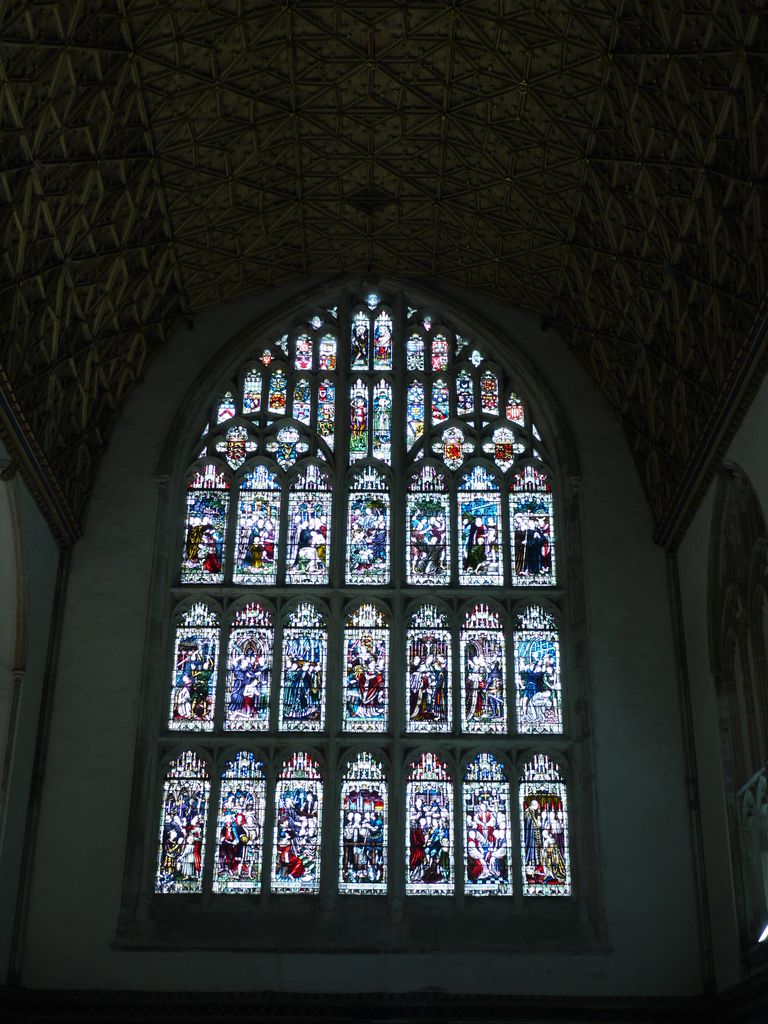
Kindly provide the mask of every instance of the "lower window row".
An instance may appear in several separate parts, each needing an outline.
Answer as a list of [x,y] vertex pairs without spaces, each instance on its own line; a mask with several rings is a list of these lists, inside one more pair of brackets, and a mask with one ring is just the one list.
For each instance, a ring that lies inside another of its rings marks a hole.
[[[268,802],[265,767],[253,752],[241,751],[225,764],[216,796],[215,836],[207,838],[212,779],[206,761],[189,749],[170,762],[164,782],[155,891],[159,893],[202,893],[204,884],[218,894],[259,894],[266,874],[272,893],[318,894],[320,888],[324,782],[318,762],[306,752],[294,752],[283,764]],[[534,755],[523,765],[518,781],[518,813],[514,813],[511,782],[503,763],[490,753],[479,753],[466,767],[461,785],[455,787],[448,767],[434,752],[423,753],[411,764],[405,779],[404,804],[405,895],[452,895],[461,876],[466,895],[511,895],[513,827],[518,819],[523,895],[571,895],[571,880],[566,789],[559,766],[543,753]],[[390,800],[385,770],[375,756],[365,751],[347,763],[340,784],[338,851],[333,869],[339,893],[385,895],[389,888]],[[461,810],[461,842],[455,842],[456,809]],[[206,871],[206,849],[214,864]]]

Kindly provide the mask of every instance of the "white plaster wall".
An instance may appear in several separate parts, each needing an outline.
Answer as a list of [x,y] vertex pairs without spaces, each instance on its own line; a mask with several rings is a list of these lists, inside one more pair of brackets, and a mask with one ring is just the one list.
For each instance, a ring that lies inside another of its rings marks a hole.
[[[678,551],[678,561],[687,658],[690,680],[704,843],[714,962],[718,989],[728,988],[739,980],[739,943],[722,765],[717,698],[710,668],[707,609],[710,539],[716,486],[713,482]],[[760,500],[764,512],[768,519],[768,462],[765,451],[768,434],[768,381],[764,381],[726,455],[726,461],[736,462],[747,474]]]
[[44,804],[26,936],[24,984],[43,987],[298,989],[312,991],[444,989],[585,994],[689,994],[701,989],[692,863],[683,781],[684,773],[664,557],[652,542],[650,516],[621,428],[590,380],[554,332],[541,333],[537,321],[484,298],[453,291],[452,296],[492,320],[525,351],[552,388],[573,429],[583,475],[582,516],[602,870],[610,952],[598,954],[484,955],[311,956],[181,952],[129,952],[110,948],[118,916],[150,579],[157,496],[156,467],[161,447],[182,397],[218,347],[268,307],[282,305],[294,289],[287,287],[268,296],[231,304],[198,317],[193,331],[181,329],[160,352],[125,407],[97,480],[83,537],[74,551],[53,717]]

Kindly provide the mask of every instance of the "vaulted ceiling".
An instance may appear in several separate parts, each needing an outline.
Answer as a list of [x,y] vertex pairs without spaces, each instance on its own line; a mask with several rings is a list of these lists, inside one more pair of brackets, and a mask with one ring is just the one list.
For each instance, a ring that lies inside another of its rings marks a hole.
[[560,330],[594,376],[623,421],[658,523],[668,516],[756,335],[766,290],[768,12],[762,0],[486,0],[446,2],[183,0],[8,0],[0,6],[0,361],[7,385],[75,514],[80,514],[121,404],[180,316],[306,274],[380,273],[433,278],[492,294],[537,314]]

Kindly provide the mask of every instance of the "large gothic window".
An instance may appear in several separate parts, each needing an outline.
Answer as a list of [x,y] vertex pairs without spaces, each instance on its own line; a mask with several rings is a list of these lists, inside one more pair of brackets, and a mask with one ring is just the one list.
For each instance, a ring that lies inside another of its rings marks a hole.
[[153,851],[156,893],[199,893],[225,903],[233,895],[426,896],[570,895],[572,886],[567,803],[567,751],[546,744],[567,737],[570,695],[567,662],[561,664],[561,641],[567,633],[559,543],[564,530],[556,455],[534,422],[544,395],[528,396],[494,343],[454,325],[444,310],[409,306],[406,296],[354,295],[286,322],[284,330],[255,338],[238,374],[222,381],[191,441],[179,515],[160,733],[159,844]]

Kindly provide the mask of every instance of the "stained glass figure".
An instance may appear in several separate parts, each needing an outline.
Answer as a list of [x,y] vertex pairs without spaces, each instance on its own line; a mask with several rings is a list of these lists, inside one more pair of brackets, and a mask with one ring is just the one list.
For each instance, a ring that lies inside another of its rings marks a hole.
[[483,415],[499,416],[499,387],[497,375],[489,370],[487,370],[482,373],[480,380],[480,386],[481,408]]
[[206,823],[210,789],[207,765],[192,751],[184,751],[171,762],[165,777],[159,835],[158,861],[155,888],[156,894],[201,893],[204,858]]
[[552,762],[546,754],[537,754],[524,766],[520,783],[521,847],[523,867],[523,894],[527,896],[572,895],[569,847],[566,787],[557,764]]
[[347,617],[344,636],[345,672],[343,711],[343,730],[351,732],[381,732],[386,731],[388,716],[389,664],[389,628],[382,613],[371,603],[361,605],[352,615]]
[[385,311],[381,311],[376,318],[374,325],[374,336],[373,365],[375,370],[386,370],[392,368],[393,345],[393,328],[391,315]]
[[481,753],[468,765],[465,773],[463,791],[463,810],[465,833],[465,854],[466,858],[465,893],[471,896],[500,895],[512,895],[511,860],[512,851],[510,786],[502,765],[489,753]]
[[292,413],[293,418],[307,425],[310,425],[311,415],[311,386],[309,380],[300,377],[296,382],[294,387]]
[[335,384],[331,379],[325,378],[318,383],[318,395],[317,428],[319,435],[333,451],[334,443],[335,403]]
[[278,368],[273,371],[270,379],[268,395],[268,403],[267,410],[269,414],[278,416],[285,415],[287,407],[287,378],[285,373],[282,369]]
[[411,615],[407,632],[408,710],[407,731],[412,733],[421,732],[446,733],[451,728],[451,636],[446,615],[432,604],[424,604]]
[[494,476],[481,466],[475,466],[472,470],[462,475],[458,485],[458,522],[461,531],[459,579],[460,585],[503,585],[501,504],[499,486]]
[[301,333],[296,337],[295,344],[295,356],[294,365],[296,370],[311,370],[313,357],[313,344],[311,336],[305,333]]
[[444,371],[448,369],[449,344],[447,336],[442,333],[437,333],[432,340],[432,352],[431,363],[433,371]]
[[561,733],[563,725],[558,633],[554,617],[539,606],[533,605],[526,608],[516,619],[514,637],[514,658],[517,692],[517,717],[518,731],[525,734]]
[[226,764],[222,777],[217,826],[217,856],[213,879],[213,893],[258,894],[261,889],[261,876],[264,838],[265,796],[266,782],[262,763],[257,761],[253,753],[242,751]]
[[322,371],[332,371],[336,369],[337,340],[333,334],[325,334],[320,338],[319,345],[319,369]]
[[458,469],[467,457],[471,455],[475,447],[474,442],[466,440],[461,429],[457,427],[448,427],[443,433],[438,441],[434,442],[432,446],[432,451],[441,456],[448,469]]
[[510,488],[510,512],[514,541],[512,573],[512,584],[518,586],[546,586],[556,583],[556,568],[553,499],[551,483],[548,475],[531,466],[527,466],[513,476]]
[[280,428],[275,437],[266,443],[266,450],[280,465],[284,469],[288,468],[309,451],[309,444],[302,439],[298,430],[292,426]]
[[462,731],[469,733],[498,734],[507,732],[506,688],[505,683],[505,641],[498,614],[484,604],[477,604],[465,617],[460,637],[461,693],[462,709]]
[[423,753],[410,770],[406,785],[406,895],[451,895],[454,890],[454,860],[452,784],[446,765],[431,752]]
[[506,427],[495,428],[491,439],[483,444],[483,450],[493,459],[503,472],[513,465],[516,456],[525,453],[525,444],[517,439],[513,431]]
[[456,388],[457,414],[460,416],[466,416],[474,413],[474,383],[471,374],[465,370],[461,370],[456,377]]
[[217,615],[204,603],[198,602],[181,615],[176,630],[173,673],[169,711],[168,728],[173,730],[212,732],[218,657],[219,633],[219,621]]
[[386,380],[381,380],[373,388],[373,412],[372,453],[373,457],[390,464],[391,460],[392,434],[392,387]]
[[408,385],[407,399],[406,438],[408,451],[424,435],[424,385],[416,380]]
[[351,328],[351,368],[356,369],[368,369],[369,365],[370,335],[370,325],[368,317],[364,312],[359,311],[354,316]]
[[251,602],[236,612],[230,632],[228,647],[224,729],[231,731],[266,731],[269,727],[269,721],[274,633],[271,614],[257,603]]
[[306,752],[296,752],[284,764],[276,785],[273,868],[271,881],[273,893],[296,893],[315,894],[319,891],[321,858],[322,782],[318,764]]
[[182,553],[180,580],[182,584],[193,583],[222,583],[224,578],[225,541],[229,502],[229,483],[220,469],[212,464],[207,464],[196,471],[188,486],[186,505],[185,538]]
[[349,448],[350,462],[366,457],[368,453],[369,413],[368,385],[360,378],[353,382],[350,391],[350,437]]
[[244,475],[240,486],[233,581],[240,584],[275,583],[276,577],[280,514],[280,486],[277,476],[261,464]]
[[327,648],[327,626],[313,604],[304,602],[289,613],[283,637],[283,670],[280,696],[279,727],[281,731],[319,732],[324,728]]
[[288,520],[289,531],[286,568],[287,583],[325,584],[329,581],[328,570],[330,551],[330,529],[332,497],[330,479],[318,466],[311,464],[293,482],[289,491]]
[[346,582],[353,584],[385,584],[389,582],[390,570],[390,546],[389,535],[390,503],[387,480],[375,469],[369,465],[355,475],[350,489],[347,538]]
[[424,340],[421,334],[417,332],[412,332],[406,342],[406,358],[408,370],[424,370]]
[[449,406],[450,394],[448,382],[443,378],[438,378],[434,380],[432,387],[432,423],[435,425],[446,420],[449,415]]
[[360,753],[355,760],[347,764],[341,787],[339,893],[347,894],[385,895],[387,890],[387,849],[388,815],[387,787],[381,764],[370,753]]
[[255,370],[250,370],[246,375],[243,387],[243,415],[249,417],[259,413],[261,409],[262,391],[262,378],[260,373]]
[[236,415],[236,409],[234,399],[231,392],[227,391],[222,398],[218,407],[216,423],[220,424]]
[[406,570],[407,582],[412,585],[447,585],[450,581],[450,523],[448,487],[445,475],[426,464],[409,482],[407,500],[408,549]]
[[249,439],[248,432],[243,426],[232,426],[226,432],[225,440],[217,443],[216,448],[218,453],[224,455],[230,467],[236,470],[242,466],[248,456],[257,449],[257,444]]
[[508,397],[506,407],[506,418],[512,422],[521,426],[525,426],[525,419],[523,401],[517,394],[511,392]]

